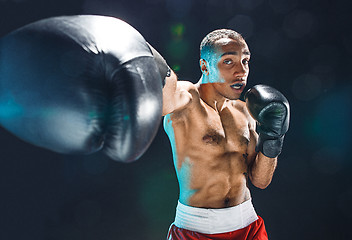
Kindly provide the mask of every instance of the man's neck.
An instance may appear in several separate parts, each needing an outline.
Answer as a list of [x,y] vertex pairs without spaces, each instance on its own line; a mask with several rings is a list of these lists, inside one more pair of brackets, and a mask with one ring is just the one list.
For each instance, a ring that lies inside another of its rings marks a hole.
[[229,100],[228,99],[220,95],[214,87],[214,83],[208,83],[202,84],[200,79],[200,81],[198,82],[200,98],[208,105],[212,108],[217,112],[220,113],[223,109],[225,107],[225,103]]

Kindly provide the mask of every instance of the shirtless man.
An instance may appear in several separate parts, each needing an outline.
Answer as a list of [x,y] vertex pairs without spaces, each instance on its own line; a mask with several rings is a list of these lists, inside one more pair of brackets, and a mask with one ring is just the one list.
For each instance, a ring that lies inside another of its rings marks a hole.
[[249,180],[257,187],[263,189],[270,185],[277,163],[277,157],[281,151],[284,134],[288,130],[289,112],[288,102],[282,94],[267,86],[259,85],[250,90],[246,95],[246,103],[238,99],[246,86],[249,72],[250,51],[244,39],[235,31],[222,29],[211,32],[203,39],[200,49],[201,53],[200,66],[202,75],[198,83],[194,84],[186,81],[178,81],[176,76],[172,71],[170,76],[166,78],[163,90],[163,103],[164,127],[172,146],[174,164],[179,184],[180,192],[175,221],[171,226],[168,235],[168,240],[173,239],[268,239],[263,220],[256,214],[252,204],[250,191],[247,186]]

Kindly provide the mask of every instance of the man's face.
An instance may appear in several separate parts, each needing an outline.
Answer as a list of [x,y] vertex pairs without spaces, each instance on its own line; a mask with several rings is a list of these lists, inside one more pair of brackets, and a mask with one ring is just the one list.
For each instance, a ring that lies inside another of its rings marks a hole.
[[244,40],[235,40],[227,38],[223,38],[215,42],[216,45],[212,62],[213,63],[209,62],[209,66],[208,70],[209,78],[213,78],[208,82],[212,83],[216,91],[221,95],[226,98],[233,100],[239,98],[246,85],[249,72],[249,67],[250,53],[247,45]]

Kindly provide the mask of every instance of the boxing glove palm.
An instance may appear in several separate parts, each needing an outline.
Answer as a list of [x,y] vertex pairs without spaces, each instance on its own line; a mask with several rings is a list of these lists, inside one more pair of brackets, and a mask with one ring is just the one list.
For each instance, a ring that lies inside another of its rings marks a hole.
[[290,110],[288,101],[287,100],[282,93],[271,87],[264,85],[257,85],[250,89],[245,93],[246,104],[250,114],[257,121],[256,130],[259,135],[256,150],[262,152],[265,156],[273,158],[277,157],[281,152],[285,133],[288,131],[289,125]]

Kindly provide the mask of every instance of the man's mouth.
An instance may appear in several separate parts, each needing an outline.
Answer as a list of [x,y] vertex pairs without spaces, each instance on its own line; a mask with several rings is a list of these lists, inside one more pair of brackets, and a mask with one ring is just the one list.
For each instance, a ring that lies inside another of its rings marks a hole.
[[232,88],[237,90],[241,89],[244,85],[243,83],[234,83],[236,84],[232,84],[231,87]]

